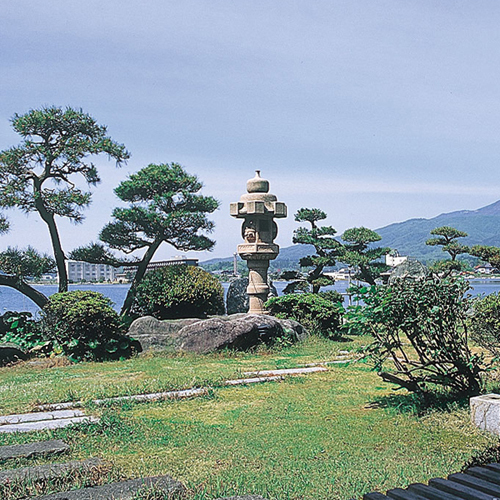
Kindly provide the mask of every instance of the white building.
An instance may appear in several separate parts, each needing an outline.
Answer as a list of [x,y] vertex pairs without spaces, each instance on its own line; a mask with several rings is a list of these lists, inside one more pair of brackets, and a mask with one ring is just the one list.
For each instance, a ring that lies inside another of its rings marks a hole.
[[387,265],[391,267],[395,267],[400,264],[408,260],[408,256],[400,256],[398,252],[396,251],[395,251],[390,253],[385,256],[386,264]]
[[109,265],[101,264],[94,264],[81,261],[67,260],[66,263],[66,268],[68,276],[68,280],[71,282],[81,282],[83,281],[90,282],[115,281],[117,269]]

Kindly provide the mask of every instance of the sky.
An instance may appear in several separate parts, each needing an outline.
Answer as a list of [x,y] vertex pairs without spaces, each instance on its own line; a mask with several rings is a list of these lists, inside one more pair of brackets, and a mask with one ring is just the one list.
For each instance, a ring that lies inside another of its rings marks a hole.
[[[109,135],[132,153],[128,164],[118,169],[103,156],[96,161],[103,181],[96,188],[84,222],[76,226],[62,220],[58,223],[65,251],[96,240],[101,227],[110,220],[112,209],[119,204],[112,190],[129,175],[149,164],[178,162],[204,183],[203,194],[212,195],[222,203],[214,215],[216,246],[212,252],[188,252],[201,260],[232,255],[241,241],[239,221],[229,216],[229,202],[238,201],[256,168],[271,182],[271,192],[288,205],[289,217],[279,221],[278,245],[289,246],[297,224],[292,216],[300,207],[319,208],[329,214],[326,223],[341,231],[354,226],[378,227],[412,218],[429,218],[449,211],[478,208],[500,200],[500,2],[496,0],[314,0],[147,0],[88,0],[81,2],[62,0],[5,0],[0,18],[0,151],[21,142],[9,123],[14,114],[50,105],[81,108],[107,127]],[[0,237],[0,248],[31,245],[50,253],[48,230],[38,216],[8,210],[12,231]],[[165,244],[157,253],[155,261],[180,254]]]

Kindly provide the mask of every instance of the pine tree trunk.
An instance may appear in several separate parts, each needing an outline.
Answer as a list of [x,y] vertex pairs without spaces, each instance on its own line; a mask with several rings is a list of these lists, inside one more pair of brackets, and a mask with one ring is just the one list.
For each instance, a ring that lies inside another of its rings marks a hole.
[[58,280],[59,284],[58,289],[59,292],[66,292],[68,289],[68,281],[65,263],[66,258],[63,251],[56,223],[55,222],[54,215],[47,210],[43,201],[41,190],[41,183],[39,179],[34,179],[35,208],[39,213],[42,219],[48,226],[50,236],[58,273]]
[[121,317],[129,316],[131,310],[138,286],[142,280],[146,272],[148,266],[157,249],[158,249],[162,242],[162,240],[155,240],[149,247],[145,254],[143,258],[138,264],[137,270],[135,274],[130,288],[125,299],[122,307],[120,313]]

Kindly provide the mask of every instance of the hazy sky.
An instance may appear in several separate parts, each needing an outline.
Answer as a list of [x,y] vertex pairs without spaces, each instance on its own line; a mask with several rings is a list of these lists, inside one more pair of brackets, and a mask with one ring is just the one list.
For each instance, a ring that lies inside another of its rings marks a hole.
[[[279,245],[288,246],[296,226],[292,216],[299,207],[318,207],[329,213],[327,222],[339,230],[361,225],[374,228],[415,217],[428,217],[459,209],[475,209],[500,199],[500,2],[496,0],[326,0],[182,0],[88,0],[81,2],[62,0],[6,0],[0,18],[0,150],[20,142],[9,123],[12,114],[47,105],[80,107],[108,128],[109,134],[133,153],[127,165],[119,170],[103,157],[98,161],[102,178],[82,225],[59,224],[66,251],[95,239],[117,202],[112,190],[120,181],[149,163],[178,162],[204,182],[204,192],[221,200],[221,209],[215,214],[217,246],[212,253],[198,254],[201,259],[231,255],[240,241],[239,221],[229,217],[229,202],[237,201],[257,168],[271,183],[271,191],[289,206],[289,218],[280,222]],[[36,214],[27,217],[9,210],[14,229],[0,239],[0,247],[33,245],[49,252],[50,244],[46,228]],[[163,259],[178,253],[174,248],[163,247],[156,256]]]

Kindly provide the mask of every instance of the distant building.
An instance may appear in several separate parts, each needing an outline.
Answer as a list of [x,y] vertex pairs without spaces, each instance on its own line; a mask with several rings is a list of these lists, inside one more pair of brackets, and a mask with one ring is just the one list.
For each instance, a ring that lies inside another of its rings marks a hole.
[[[167,260],[150,262],[147,267],[146,272],[149,272],[161,268],[176,265],[198,266],[198,259],[194,258],[188,258],[185,256],[177,256]],[[130,265],[124,267],[122,273],[130,279],[135,273],[137,269],[137,265]]]
[[483,265],[476,265],[474,269],[476,273],[483,274],[492,274],[497,271],[491,264],[487,263]]
[[391,267],[395,267],[400,264],[408,260],[408,256],[400,256],[398,251],[396,250],[395,250],[385,256],[386,264],[387,265]]
[[98,282],[107,281],[111,282],[116,280],[117,269],[109,265],[88,263],[82,261],[66,260],[66,268],[68,276],[68,280],[71,282]]

